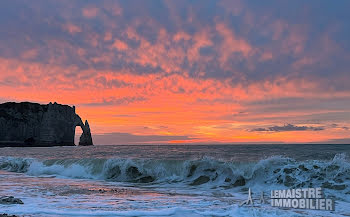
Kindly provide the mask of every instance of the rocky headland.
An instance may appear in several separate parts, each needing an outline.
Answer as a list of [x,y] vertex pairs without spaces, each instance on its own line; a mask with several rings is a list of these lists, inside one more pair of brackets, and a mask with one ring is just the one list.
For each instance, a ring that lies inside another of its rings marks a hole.
[[39,147],[62,146],[74,146],[75,131],[76,127],[81,127],[83,133],[81,134],[79,145],[84,146],[88,146],[93,145],[90,127],[87,119],[84,124],[81,118],[76,114],[74,105],[72,108],[71,106],[52,103],[45,105],[27,102],[18,103],[12,102],[7,102],[9,103],[0,104],[0,147]]

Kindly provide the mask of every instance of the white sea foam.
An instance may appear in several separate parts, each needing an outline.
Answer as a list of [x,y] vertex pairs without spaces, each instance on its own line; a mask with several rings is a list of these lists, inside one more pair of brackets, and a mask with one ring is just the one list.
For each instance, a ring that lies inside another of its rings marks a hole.
[[[328,216],[350,215],[350,193],[350,165],[346,155],[338,154],[332,160],[322,161],[318,160],[300,161],[280,156],[275,156],[255,162],[242,162],[220,161],[207,157],[194,160],[125,159],[121,158],[109,159],[61,159],[41,160],[29,158],[0,157],[0,169],[18,173],[8,173],[0,178],[7,185],[0,186],[0,190],[3,194],[14,195],[23,199],[25,204],[21,206],[0,206],[0,211],[21,215],[62,216],[303,216],[307,215],[321,216],[326,213],[321,211],[293,210],[284,210],[273,208],[268,205],[253,207],[239,207],[238,203],[246,197],[246,191],[248,187],[252,188],[253,192],[268,191],[272,189],[318,186],[324,186],[326,196],[337,199],[336,212],[326,212]],[[98,188],[104,189],[106,193],[99,193]],[[118,191],[112,191],[116,188],[125,188]]]
[[266,187],[275,188],[279,186],[290,187],[309,187],[322,186],[330,191],[344,193],[350,191],[350,164],[345,155],[340,154],[335,156],[333,160],[327,161],[322,161],[316,160],[299,162],[293,159],[279,156],[272,157],[253,163],[225,162],[207,158],[195,160],[163,160],[141,159],[75,159],[51,160],[41,161],[33,159],[5,157],[0,157],[0,169],[16,172],[23,172],[29,175],[37,176],[44,175],[53,175],[71,178],[77,178],[126,182],[157,184],[172,184],[180,183],[192,186],[211,186],[222,187],[226,189],[244,187],[253,187],[259,190],[266,189]]

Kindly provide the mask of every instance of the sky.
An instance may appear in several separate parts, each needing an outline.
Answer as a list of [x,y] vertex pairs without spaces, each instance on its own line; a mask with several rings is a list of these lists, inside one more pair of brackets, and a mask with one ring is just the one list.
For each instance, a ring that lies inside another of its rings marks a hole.
[[300,0],[287,1],[235,0],[143,0],[114,1],[110,0],[1,0],[0,5],[0,103],[11,101],[27,101],[43,103],[56,102],[62,104],[75,105],[78,114],[89,121],[95,144],[129,144],[200,143],[207,144],[230,143],[350,143],[350,1]]

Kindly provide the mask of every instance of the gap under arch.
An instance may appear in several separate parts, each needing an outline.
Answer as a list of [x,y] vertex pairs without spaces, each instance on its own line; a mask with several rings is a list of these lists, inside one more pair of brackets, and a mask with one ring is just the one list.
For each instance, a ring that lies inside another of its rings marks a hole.
[[80,127],[82,126],[77,125],[75,128],[74,144],[77,146],[79,145],[80,138],[83,132],[82,128]]

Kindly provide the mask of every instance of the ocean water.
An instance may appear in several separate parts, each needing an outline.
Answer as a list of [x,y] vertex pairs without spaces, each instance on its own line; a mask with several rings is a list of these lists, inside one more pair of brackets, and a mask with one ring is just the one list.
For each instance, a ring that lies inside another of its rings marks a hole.
[[[22,199],[24,205],[0,205],[0,213],[16,214],[22,216],[220,216],[350,216],[350,145],[302,145],[272,144],[270,145],[164,145],[69,147],[35,148],[0,148],[0,196],[7,195]],[[283,209],[269,206],[270,189],[306,188],[308,187],[324,187],[326,198],[333,198],[336,202],[335,211],[324,211],[297,209]],[[254,206],[238,206],[248,195],[248,188],[251,188],[255,202]],[[266,204],[259,204],[258,199],[261,192],[265,193]]]

